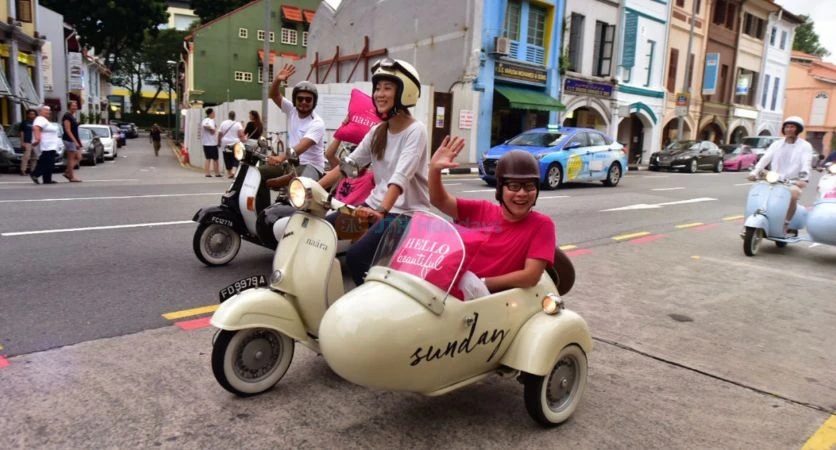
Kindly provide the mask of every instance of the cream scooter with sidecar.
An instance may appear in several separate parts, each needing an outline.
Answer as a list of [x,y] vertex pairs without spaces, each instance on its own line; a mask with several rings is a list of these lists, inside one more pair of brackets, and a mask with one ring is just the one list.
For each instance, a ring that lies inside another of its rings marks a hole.
[[[463,302],[450,295],[453,285],[432,279],[440,274],[454,281],[464,266],[465,248],[457,231],[449,222],[426,212],[403,215],[387,228],[364,284],[345,295],[340,263],[336,256],[337,232],[323,217],[327,208],[351,213],[351,208],[334,201],[318,184],[307,178],[297,178],[290,185],[290,200],[300,211],[292,216],[276,253],[269,288],[249,287],[258,283],[257,276],[226,289],[229,294],[240,291],[222,303],[209,322],[220,330],[212,346],[212,370],[220,386],[240,396],[262,393],[278,382],[287,371],[294,353],[294,340],[322,355],[329,366],[346,380],[372,388],[412,392],[431,396],[444,394],[492,376],[515,377],[525,385],[524,398],[527,411],[538,422],[549,427],[566,421],[578,406],[585,389],[588,371],[587,355],[593,346],[587,323],[577,314],[564,308],[560,295],[565,294],[574,282],[574,271],[566,256],[557,250],[558,264],[532,288],[510,290]],[[446,260],[403,254],[415,248],[405,236],[414,236],[415,222],[433,232],[423,241],[444,242]]]

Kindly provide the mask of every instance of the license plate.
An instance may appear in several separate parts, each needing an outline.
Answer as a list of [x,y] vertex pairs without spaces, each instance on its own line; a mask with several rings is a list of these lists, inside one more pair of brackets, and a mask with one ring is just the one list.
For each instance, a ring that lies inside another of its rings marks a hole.
[[661,161],[661,159],[658,163],[659,166],[669,166],[672,164],[668,161]]
[[254,275],[237,281],[227,286],[219,291],[219,301],[223,302],[233,296],[247,289],[267,286],[267,281],[264,275]]

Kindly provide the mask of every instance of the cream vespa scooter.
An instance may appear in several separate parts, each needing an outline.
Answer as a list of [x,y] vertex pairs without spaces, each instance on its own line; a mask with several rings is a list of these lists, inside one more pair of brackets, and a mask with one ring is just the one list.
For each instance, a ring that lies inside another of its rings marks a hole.
[[212,366],[215,377],[224,389],[243,397],[267,391],[284,376],[292,360],[295,340],[320,354],[335,372],[351,382],[372,388],[419,393],[430,396],[441,395],[495,375],[517,379],[525,385],[524,398],[527,411],[540,425],[551,426],[567,421],[581,401],[588,375],[587,355],[593,346],[587,323],[577,314],[564,308],[560,295],[565,294],[575,279],[570,261],[559,251],[558,266],[531,288],[508,290],[464,302],[455,297],[456,282],[466,265],[466,248],[458,229],[443,218],[422,212],[399,216],[386,230],[364,284],[345,294],[336,247],[336,231],[323,217],[328,208],[350,213],[352,209],[335,201],[313,180],[298,177],[291,183],[289,198],[298,211],[292,216],[276,253],[268,288],[257,287],[265,281],[253,276],[221,291],[222,303],[209,322],[220,330],[213,343]]

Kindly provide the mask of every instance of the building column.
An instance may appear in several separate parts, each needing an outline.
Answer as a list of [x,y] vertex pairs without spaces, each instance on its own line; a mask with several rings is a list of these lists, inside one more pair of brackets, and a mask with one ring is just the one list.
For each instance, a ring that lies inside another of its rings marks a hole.
[[[18,43],[16,39],[16,29],[12,34],[8,62],[9,60],[9,84],[14,96],[18,98],[18,88],[19,84],[18,69],[19,64],[18,59]],[[10,102],[11,112],[10,110],[12,123],[17,123],[22,121],[21,106],[21,100],[13,100]]]
[[38,98],[40,103],[44,103],[44,89],[43,85],[42,62],[42,53],[40,45],[41,41],[36,39],[36,48],[34,52],[35,62],[35,67],[33,81]]

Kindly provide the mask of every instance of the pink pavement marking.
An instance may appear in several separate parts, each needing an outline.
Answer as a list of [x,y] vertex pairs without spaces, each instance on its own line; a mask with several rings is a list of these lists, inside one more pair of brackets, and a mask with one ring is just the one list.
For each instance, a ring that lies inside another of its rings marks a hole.
[[2,356],[0,356],[0,368],[4,368],[10,365],[9,361],[6,358]]
[[666,235],[651,235],[647,236],[627,241],[630,243],[633,244],[639,244],[648,242],[656,240],[662,238],[666,237]]
[[203,328],[210,326],[210,316],[202,318],[184,321],[175,322],[175,325],[179,327],[184,330],[192,330],[196,329]]
[[588,249],[574,249],[576,250],[572,250],[565,253],[568,256],[577,256],[584,255],[592,253],[592,250]]

